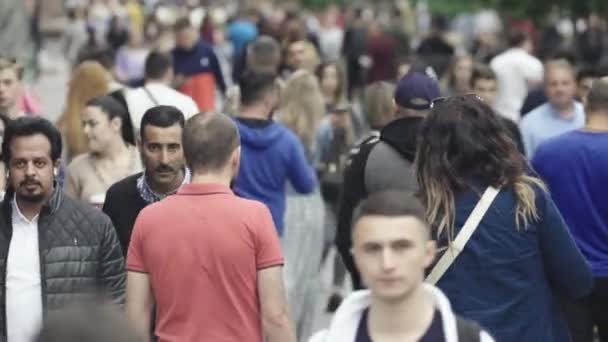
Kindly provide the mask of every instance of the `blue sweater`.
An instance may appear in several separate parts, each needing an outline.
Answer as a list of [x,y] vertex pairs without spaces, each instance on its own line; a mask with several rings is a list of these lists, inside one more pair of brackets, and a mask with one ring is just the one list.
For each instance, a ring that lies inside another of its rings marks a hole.
[[303,146],[297,136],[284,126],[278,123],[270,122],[266,124],[251,125],[244,120],[238,119],[236,121],[241,137],[241,163],[238,176],[235,185],[235,192],[240,196],[250,199],[258,200],[266,204],[270,209],[274,223],[281,237],[284,223],[286,182],[289,181],[298,193],[309,193],[315,190],[316,184],[316,178],[314,169],[310,164],[306,157]]
[[[588,265],[576,246],[552,200],[542,190],[537,190],[536,204],[539,211],[540,219],[519,230],[516,226],[514,211],[516,200],[512,191],[502,190],[462,252],[437,284],[449,298],[456,313],[466,318],[477,321],[483,326],[500,342],[538,342],[542,341],[565,342],[569,340],[568,331],[554,296],[579,297],[586,295],[591,289],[592,276]],[[467,192],[456,197],[455,233],[458,233],[479,199],[475,193]]]
[[608,194],[607,190],[608,162],[608,133],[597,133],[581,131],[573,131],[549,140],[539,147],[532,162],[534,168],[549,186],[553,197],[569,228],[578,246],[591,265],[595,277],[608,277]]

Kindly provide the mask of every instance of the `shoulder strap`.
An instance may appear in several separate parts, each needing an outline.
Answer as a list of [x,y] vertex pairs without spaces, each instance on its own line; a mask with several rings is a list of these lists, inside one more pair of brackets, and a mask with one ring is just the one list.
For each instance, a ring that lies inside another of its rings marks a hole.
[[500,190],[489,186],[485,191],[477,204],[469,216],[464,225],[452,243],[451,247],[446,250],[430,273],[426,278],[425,282],[432,284],[436,284],[443,275],[449,268],[454,261],[464,248],[466,244],[477,228],[479,224]]
[[155,97],[152,94],[147,88],[148,87],[143,86],[142,88],[146,93],[149,98],[153,103],[156,106],[160,105],[159,104]]
[[480,338],[481,328],[476,322],[464,319],[460,317],[456,316],[456,321],[458,341],[461,342],[479,342]]

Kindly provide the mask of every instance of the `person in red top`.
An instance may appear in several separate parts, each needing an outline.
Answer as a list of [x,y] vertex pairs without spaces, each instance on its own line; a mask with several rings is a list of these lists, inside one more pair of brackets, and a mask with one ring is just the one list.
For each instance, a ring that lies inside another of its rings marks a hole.
[[278,237],[268,208],[260,202],[240,198],[234,195],[229,186],[237,173],[240,161],[240,139],[237,128],[230,118],[222,114],[197,114],[186,122],[183,134],[184,155],[192,174],[191,184],[183,186],[176,194],[145,208],[137,218],[127,258],[128,279],[127,314],[131,323],[143,340],[149,341],[152,311],[156,304],[155,334],[160,342],[187,342],[210,341],[218,342],[245,341],[258,342],[267,341],[296,342],[289,318],[282,273],[283,258]]

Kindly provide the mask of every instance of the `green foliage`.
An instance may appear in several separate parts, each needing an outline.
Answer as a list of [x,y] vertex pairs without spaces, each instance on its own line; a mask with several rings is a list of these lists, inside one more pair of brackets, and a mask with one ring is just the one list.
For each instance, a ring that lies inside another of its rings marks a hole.
[[306,8],[313,9],[323,9],[331,5],[346,5],[353,1],[347,0],[301,0],[302,5]]

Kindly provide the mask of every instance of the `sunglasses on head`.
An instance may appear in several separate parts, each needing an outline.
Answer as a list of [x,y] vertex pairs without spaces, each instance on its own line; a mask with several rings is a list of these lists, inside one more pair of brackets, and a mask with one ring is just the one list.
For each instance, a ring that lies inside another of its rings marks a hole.
[[473,93],[468,93],[470,94],[459,95],[453,96],[439,97],[432,100],[431,103],[430,108],[434,108],[437,105],[442,103],[449,99],[462,100],[469,100],[473,99],[478,100],[483,102],[483,99],[478,96],[477,94]]

